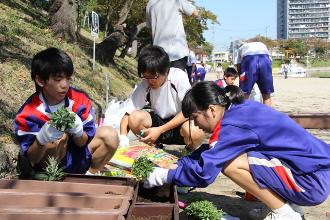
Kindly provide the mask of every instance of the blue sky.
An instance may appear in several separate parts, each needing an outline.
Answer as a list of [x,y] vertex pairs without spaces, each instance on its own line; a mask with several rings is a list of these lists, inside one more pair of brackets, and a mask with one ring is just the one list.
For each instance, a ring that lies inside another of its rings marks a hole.
[[211,11],[218,16],[218,20],[221,24],[213,27],[209,23],[209,30],[204,33],[204,37],[215,46],[215,51],[222,51],[228,49],[230,40],[243,39],[247,39],[255,36],[259,34],[272,39],[276,39],[276,12],[277,0],[195,0],[196,5],[201,6]]

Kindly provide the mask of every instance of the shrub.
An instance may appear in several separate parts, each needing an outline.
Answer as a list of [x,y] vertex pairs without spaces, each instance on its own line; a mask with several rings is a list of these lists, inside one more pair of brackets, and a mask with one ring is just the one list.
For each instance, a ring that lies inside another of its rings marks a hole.
[[204,201],[197,201],[193,202],[189,205],[186,207],[185,211],[187,214],[187,215],[192,217],[197,220],[219,220],[223,216],[223,212],[222,210],[218,210],[216,206],[211,202],[203,200]]

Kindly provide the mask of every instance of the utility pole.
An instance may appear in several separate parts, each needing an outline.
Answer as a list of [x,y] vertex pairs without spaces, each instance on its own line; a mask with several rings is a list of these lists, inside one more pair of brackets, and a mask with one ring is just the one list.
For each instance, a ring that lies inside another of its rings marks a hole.
[[[213,48],[215,48],[215,25],[213,21],[212,23],[212,38]],[[211,60],[213,64],[213,68],[215,68],[215,64],[213,56],[213,52],[215,51],[212,51],[211,58]]]

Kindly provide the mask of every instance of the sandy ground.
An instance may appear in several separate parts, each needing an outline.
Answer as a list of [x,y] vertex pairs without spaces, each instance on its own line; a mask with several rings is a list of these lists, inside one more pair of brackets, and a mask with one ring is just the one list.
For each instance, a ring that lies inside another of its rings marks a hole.
[[[330,113],[330,100],[328,97],[330,93],[330,79],[322,78],[291,78],[285,79],[279,76],[274,76],[274,82],[275,92],[272,97],[273,107],[278,110],[289,113]],[[248,212],[251,208],[262,207],[263,205],[259,202],[254,202],[243,200],[244,190],[242,189],[230,180],[222,175],[220,175],[215,182],[206,188],[199,188],[192,191],[188,194],[184,196],[180,195],[180,200],[190,200],[193,198],[203,199],[212,201],[217,207],[230,214],[238,217],[242,220],[249,219]],[[305,220],[321,220],[330,219],[329,217],[326,217],[326,212],[330,212],[330,197],[323,203],[315,207],[304,207],[305,215]],[[311,130],[310,132],[330,143],[330,130]],[[206,76],[208,80],[215,80],[215,74],[210,73]],[[186,219],[183,213],[181,213],[180,219]]]

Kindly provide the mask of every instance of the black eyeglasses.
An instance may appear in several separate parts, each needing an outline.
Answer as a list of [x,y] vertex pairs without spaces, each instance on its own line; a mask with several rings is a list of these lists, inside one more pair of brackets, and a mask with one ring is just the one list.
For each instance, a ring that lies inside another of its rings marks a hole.
[[158,79],[159,75],[157,72],[156,75],[149,75],[145,76],[142,74],[141,73],[141,78],[147,80],[154,80]]

